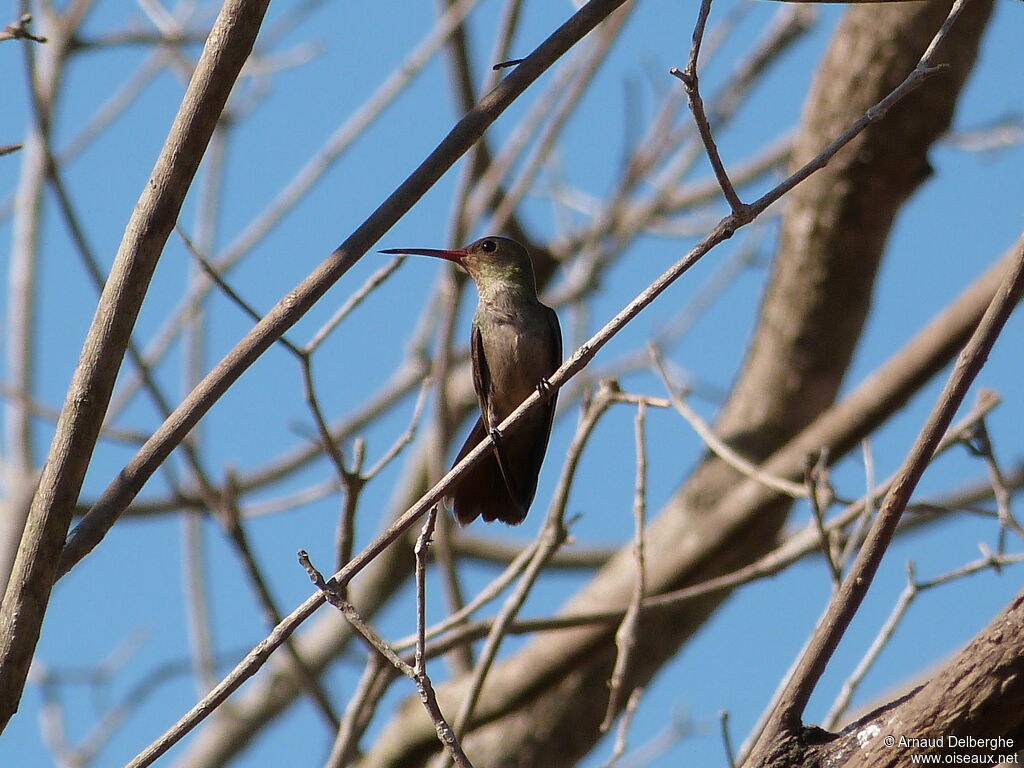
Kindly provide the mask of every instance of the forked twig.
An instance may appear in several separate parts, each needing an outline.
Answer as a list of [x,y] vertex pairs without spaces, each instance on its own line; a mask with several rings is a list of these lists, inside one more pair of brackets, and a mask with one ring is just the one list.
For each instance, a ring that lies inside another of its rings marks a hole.
[[607,761],[600,768],[613,768],[625,753],[627,745],[627,736],[644,690],[643,688],[638,687],[633,690],[628,700],[617,730],[612,753]]
[[[839,587],[842,577],[841,570],[834,553],[831,539],[826,529],[825,515],[826,511],[823,507],[819,490],[822,486],[819,480],[827,475],[827,450],[818,451],[817,458],[808,457],[805,473],[805,482],[806,494],[810,504],[813,521],[819,537],[821,550],[827,564],[834,589]],[[829,499],[834,497],[829,491]],[[867,509],[867,502],[871,499],[866,499],[865,505]]]
[[699,53],[711,5],[711,0],[702,0],[697,21],[693,33],[693,41],[688,62],[684,70],[672,67],[669,73],[682,81],[702,141],[719,184],[733,212],[740,213],[744,205],[739,198],[721,159],[699,91],[697,69]]
[[669,378],[660,351],[653,345],[649,345],[649,353],[657,372],[670,396],[673,407],[691,426],[708,448],[717,456],[738,472],[757,481],[766,487],[793,498],[800,498],[807,495],[806,487],[782,477],[771,476],[726,444],[714,431],[685,401],[679,394]]

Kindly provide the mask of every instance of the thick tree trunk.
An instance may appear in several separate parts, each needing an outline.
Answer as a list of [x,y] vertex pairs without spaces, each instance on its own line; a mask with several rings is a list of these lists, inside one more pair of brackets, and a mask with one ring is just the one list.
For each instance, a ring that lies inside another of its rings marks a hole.
[[1011,765],[1024,743],[1024,595],[1023,591],[947,664],[920,687],[858,720],[834,736],[821,731],[807,730],[801,735],[781,744],[775,760],[764,763],[765,767],[833,766],[839,768],[894,768],[912,764],[915,755],[936,755],[942,760],[958,760],[960,764],[970,764],[969,756],[984,755],[1010,756]]

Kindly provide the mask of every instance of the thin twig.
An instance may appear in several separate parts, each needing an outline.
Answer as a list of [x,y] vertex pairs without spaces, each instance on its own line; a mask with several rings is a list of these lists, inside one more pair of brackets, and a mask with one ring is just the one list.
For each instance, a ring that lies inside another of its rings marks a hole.
[[[336,529],[335,540],[335,562],[336,570],[340,570],[351,558],[354,550],[355,534],[355,520],[359,499],[367,479],[362,473],[362,468],[365,457],[365,440],[358,438],[354,441],[352,467],[346,471],[341,482],[343,499]],[[347,594],[347,584],[342,590],[342,594]]]
[[309,354],[316,350],[333,330],[356,308],[361,304],[370,293],[389,278],[405,261],[406,256],[396,256],[384,266],[374,272],[359,289],[352,294],[332,316],[314,335],[311,339],[303,348],[304,352]]
[[720,733],[727,761],[728,768],[736,768],[736,759],[729,728],[729,712],[723,709],[719,714]]
[[455,732],[444,717],[441,711],[425,666],[425,624],[426,603],[425,590],[427,559],[427,551],[436,523],[438,509],[436,505],[428,512],[420,534],[416,541],[414,551],[416,563],[415,572],[417,624],[414,677],[422,702],[433,720],[438,737],[455,764],[461,768],[471,768],[471,764],[464,752]]
[[673,67],[668,71],[683,83],[698,130],[718,182],[733,212],[739,212],[743,206],[730,179],[722,161],[713,137],[710,124],[699,91],[697,69],[699,52],[711,6],[711,0],[702,0],[697,21],[693,33],[693,40],[687,65],[683,71]]
[[41,36],[37,36],[29,31],[29,26],[33,17],[29,14],[23,14],[18,20],[7,25],[0,31],[0,42],[15,39],[23,39],[39,43],[46,43],[48,38]]
[[425,619],[426,607],[425,587],[427,562],[427,550],[435,528],[437,519],[437,505],[427,513],[425,521],[414,547],[415,563],[416,605],[417,618],[416,625],[415,671],[417,675],[425,674],[424,650],[426,639],[426,623]]
[[412,443],[415,438],[420,421],[425,408],[427,397],[432,381],[430,375],[423,378],[419,393],[407,429],[400,435],[396,439],[388,449],[381,457],[364,475],[367,481],[371,480],[378,474],[392,461],[398,456],[405,447]]
[[[259,323],[262,318],[261,314],[238,294],[222,276],[218,270],[205,258],[189,236],[185,232],[176,222],[175,229],[186,248],[212,283],[217,286],[226,297],[240,308],[255,323]],[[290,351],[294,355],[301,358],[304,352],[282,335],[277,341]]]
[[812,518],[819,537],[821,549],[828,568],[834,589],[838,588],[842,578],[841,570],[835,558],[831,540],[826,530],[825,515],[819,492],[820,486],[819,479],[825,476],[827,469],[827,451],[823,450],[818,453],[817,458],[809,457],[805,473],[805,487],[812,514]]
[[367,724],[377,703],[389,684],[398,674],[394,667],[386,663],[379,654],[370,653],[362,676],[351,698],[324,768],[342,768],[349,765],[357,750],[359,739]]
[[865,471],[866,492],[864,498],[863,512],[858,518],[855,525],[847,538],[838,562],[839,567],[843,568],[851,559],[858,546],[859,547],[871,516],[874,512],[876,507],[874,461],[869,437],[861,441],[863,460]]
[[806,488],[785,478],[775,477],[765,473],[760,468],[731,448],[715,434],[713,430],[682,398],[668,376],[660,351],[653,345],[649,345],[649,354],[656,370],[670,396],[673,407],[692,427],[705,444],[713,453],[742,474],[755,480],[766,487],[793,498],[801,498],[807,495]]
[[970,451],[984,461],[988,472],[1000,524],[996,551],[998,555],[1004,553],[1006,544],[1006,531],[1011,530],[1020,537],[1024,537],[1024,530],[1013,515],[1011,507],[1011,497],[1002,471],[996,458],[985,420],[980,418],[964,442]]
[[[995,393],[989,393],[985,398],[980,397],[970,412],[947,430],[933,454],[933,459],[961,443],[965,432],[971,429],[971,425],[984,416],[1000,403]],[[833,517],[826,528],[830,534],[834,531],[838,532],[853,522],[862,520],[865,514],[869,514],[868,502],[883,497],[894,487],[899,474],[895,474],[876,486],[863,498]],[[773,552],[751,565],[771,569],[774,561],[789,561],[797,549],[804,550],[798,557],[817,548],[819,538],[812,525],[808,525]],[[753,743],[764,730],[766,722],[775,709],[778,693],[764,710],[741,752],[741,758],[745,759]],[[908,509],[933,514],[946,514],[950,508],[960,509],[966,502],[962,499],[953,498],[946,504],[928,504],[908,505]],[[900,522],[899,530],[911,530],[920,525],[922,517],[908,519],[905,515]],[[796,668],[791,668],[778,688],[778,692],[783,691]],[[1004,258],[999,265],[1007,269],[1013,262],[1012,258]],[[984,293],[990,297],[995,295],[997,285]],[[978,500],[977,491],[965,494],[970,499]],[[739,578],[744,568],[725,578]],[[950,313],[953,308],[947,308],[942,314]],[[1024,247],[1023,237],[1017,247]],[[978,323],[971,321],[970,327],[975,327]],[[1015,256],[1014,251],[1007,256]],[[775,562],[776,567],[782,562]]]
[[628,700],[618,727],[612,753],[607,761],[600,768],[614,768],[626,751],[628,732],[640,702],[644,689],[639,686],[633,690]]
[[617,652],[615,662],[609,683],[609,697],[604,719],[600,726],[601,733],[605,733],[610,729],[619,708],[633,652],[636,646],[640,620],[640,612],[646,589],[644,537],[646,510],[646,443],[644,431],[646,411],[646,405],[642,400],[638,406],[635,420],[636,472],[633,509],[634,523],[634,533],[633,552],[635,561],[636,575],[632,597],[615,637]]

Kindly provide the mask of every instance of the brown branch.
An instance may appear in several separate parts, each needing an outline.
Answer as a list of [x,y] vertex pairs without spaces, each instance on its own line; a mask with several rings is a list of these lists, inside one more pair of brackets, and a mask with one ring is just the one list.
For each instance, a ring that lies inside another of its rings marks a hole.
[[414,547],[415,560],[416,606],[417,621],[414,678],[423,704],[432,720],[439,739],[447,751],[452,761],[460,768],[473,768],[462,748],[455,731],[447,721],[442,713],[429,677],[426,671],[425,645],[426,629],[425,617],[426,609],[425,587],[427,560],[427,549],[436,524],[438,509],[435,505],[427,514],[427,518]]
[[112,482],[69,537],[58,571],[63,574],[96,546],[149,477],[206,412],[276,339],[297,322],[336,281],[427,191],[513,101],[557,59],[625,0],[592,0],[545,41],[451,130],[435,150],[322,264],[280,302],[247,334],[186,398]]
[[600,726],[601,732],[608,732],[621,705],[626,676],[637,641],[641,608],[646,590],[644,537],[646,510],[646,485],[647,467],[646,446],[644,429],[646,412],[646,404],[640,401],[635,419],[636,471],[633,511],[634,519],[634,538],[633,547],[636,564],[636,579],[633,594],[615,637],[617,652],[615,663],[609,683],[609,696],[605,717]]
[[0,616],[0,669],[5,682],[0,691],[0,724],[5,725],[16,710],[49,597],[75,503],[101,427],[110,395],[150,278],[232,86],[251,48],[268,3],[237,0],[226,3],[214,27],[167,141],[127,227],[76,370],[37,491]]
[[[1024,720],[1024,592],[1016,596],[998,615],[923,685],[896,700],[877,709],[846,728],[836,737],[809,744],[783,761],[763,765],[783,767],[829,765],[845,768],[890,768],[907,765],[911,754],[969,758],[979,755],[1010,755],[1008,763],[1016,763]],[[971,736],[979,746],[959,749],[950,745],[951,737],[963,738]],[[901,739],[920,739],[918,748],[900,745]]]
[[48,38],[32,34],[28,29],[33,17],[29,14],[23,14],[17,21],[7,25],[0,31],[0,42],[15,39],[23,39],[39,43],[46,43]]
[[892,488],[887,495],[861,549],[848,574],[808,643],[791,679],[751,754],[751,761],[756,764],[769,763],[790,745],[800,728],[800,717],[813,689],[867,591],[913,490],[974,379],[980,371],[999,333],[1024,291],[1024,246],[1022,246],[977,329],[961,353],[952,373],[907,457]]
[[681,71],[674,67],[670,69],[670,73],[682,81],[700,135],[716,178],[727,201],[734,212],[741,210],[743,206],[729,177],[718,151],[699,90],[697,70],[698,58],[707,20],[711,6],[711,0],[702,0],[697,22],[693,34],[693,41],[688,62],[685,69]]

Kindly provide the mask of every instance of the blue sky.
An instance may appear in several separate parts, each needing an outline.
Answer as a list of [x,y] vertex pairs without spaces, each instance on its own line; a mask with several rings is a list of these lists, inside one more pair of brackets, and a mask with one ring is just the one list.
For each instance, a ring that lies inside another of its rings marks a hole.
[[[434,15],[431,4],[323,4],[273,49],[302,54],[315,43],[314,57],[258,85],[271,89],[232,131],[219,224],[218,247],[231,241],[419,41]],[[930,155],[936,172],[899,216],[875,292],[874,307],[845,388],[860,382],[1012,243],[1022,228],[1024,148],[972,154],[946,143]],[[810,560],[734,596],[646,692],[629,740],[633,747],[657,736],[675,712],[692,720],[696,731],[651,764],[659,766],[722,764],[718,711],[729,710],[734,741],[741,742],[827,601],[829,585],[823,562]],[[61,691],[72,739],[84,737],[104,699],[115,701],[156,666],[181,660],[187,651],[181,599],[181,524],[174,518],[124,522],[55,590],[37,659],[53,667],[94,666],[131,638],[139,638],[134,654],[101,697],[78,685]],[[435,59],[229,279],[254,306],[266,310],[326,256],[443,137],[455,117],[443,60]],[[557,177],[593,197],[607,193],[632,121],[644,127],[661,94],[680,85],[666,71],[685,64],[696,4],[645,3],[637,8],[564,136],[546,180]],[[123,229],[181,98],[182,79],[165,69],[126,113],[66,168],[70,195],[85,214],[86,233],[105,266],[111,262]],[[333,335],[314,359],[318,391],[330,418],[343,416],[379,388],[406,353],[406,339],[444,265],[412,258]],[[251,471],[312,434],[298,367],[288,353],[276,348],[257,363],[199,425],[207,466]],[[1000,609],[1020,585],[1018,570],[986,574],[920,596],[856,701],[866,702],[951,653]],[[40,253],[38,400],[59,407],[96,301],[55,207],[48,197]],[[978,541],[993,542],[992,524],[965,517],[898,540],[812,702],[807,718],[819,718],[903,589],[906,562],[912,558],[925,579],[975,559]],[[581,543],[616,544],[629,539],[632,482],[632,411],[622,406],[602,421],[584,458],[569,510],[582,515],[572,532]],[[738,162],[795,124],[813,71],[843,8],[824,7],[816,28],[778,62],[720,138],[726,164]],[[721,391],[729,388],[755,316],[775,229],[769,224],[762,231],[764,257],[742,273],[672,352],[671,360]],[[285,613],[309,595],[309,582],[294,557],[300,547],[327,568],[338,502],[334,496],[249,524],[254,547]],[[1001,0],[954,124],[969,130],[1024,112],[1019,85],[1024,64],[1019,35],[1024,5]],[[267,632],[238,566],[216,525],[204,524],[214,638],[227,668]],[[61,148],[148,54],[138,47],[77,55],[67,76],[55,125],[55,145]],[[694,239],[644,236],[606,277],[585,321],[591,334],[689,248]],[[1007,465],[1020,460],[1022,321],[1014,317],[978,381],[1005,397],[990,426],[999,456]],[[157,689],[106,746],[96,765],[119,765],[143,748],[193,703],[194,686],[179,675]],[[649,509],[658,510],[701,451],[695,434],[672,413],[650,412]],[[636,319],[594,362],[599,367],[644,344],[746,240],[739,236],[711,254]],[[239,765],[319,764],[327,741],[314,711],[301,702],[261,738]],[[451,171],[378,245],[443,247],[457,170]],[[179,239],[171,237],[139,321],[138,338],[148,338],[173,310],[193,264]],[[940,376],[872,439],[878,476],[894,472],[939,390]],[[40,690],[30,683],[19,713],[0,740],[0,749],[26,766],[51,764],[40,737]],[[0,144],[19,140],[29,119],[18,43],[0,43],[0,71],[10,85],[0,97]],[[754,2],[701,81],[710,93],[780,7]],[[368,253],[288,337],[303,343],[386,258]],[[213,296],[206,365],[210,368],[251,325],[223,296]],[[512,55],[524,55],[571,12],[570,4],[527,3]],[[367,488],[358,532],[365,542],[387,515],[402,469],[399,461]],[[956,450],[926,474],[920,491],[934,495],[985,475],[981,464]],[[105,442],[89,472],[82,498],[94,498],[131,455],[131,447]],[[409,397],[365,434],[371,464],[407,425],[415,398]],[[90,35],[148,25],[140,11],[100,1],[85,28]],[[549,498],[576,419],[575,408],[557,423],[538,495],[538,506]],[[553,576],[526,606],[528,617],[552,611],[583,582],[582,574]],[[485,0],[471,16],[474,60],[482,73],[501,3]],[[559,231],[551,200],[539,193],[524,203],[524,220],[539,239]],[[377,620],[388,638],[412,631],[411,594],[403,591]],[[551,77],[550,72],[498,121],[487,136],[497,147]],[[362,661],[349,659],[328,674],[328,685],[339,709],[346,703]],[[162,384],[178,398],[183,395],[180,343],[157,370]],[[853,456],[836,469],[835,481],[845,496],[859,495],[864,471]],[[160,422],[149,404],[142,401],[128,408],[118,424],[149,432]],[[265,495],[276,496],[330,476],[323,460]],[[0,157],[0,199],[7,200],[17,185],[19,157]],[[622,380],[627,390],[662,396],[658,378],[641,371]],[[535,513],[522,529],[485,531],[524,542],[543,517]],[[8,268],[11,219],[0,220],[0,268]],[[44,458],[53,424],[37,421],[37,460]],[[479,565],[466,568],[467,585],[481,585],[495,570]],[[180,221],[191,232],[198,203],[193,189]],[[157,475],[139,498],[163,497],[167,487]],[[473,301],[465,301],[456,334],[465,339]],[[399,680],[382,711],[413,691]],[[612,748],[607,741],[583,764],[599,766]],[[704,417],[713,419],[716,403],[694,400]],[[279,3],[268,14],[270,27],[288,8]],[[433,589],[432,618],[440,618],[441,603]],[[712,24],[727,13],[724,2],[712,13]],[[253,96],[252,82],[235,97]]]

